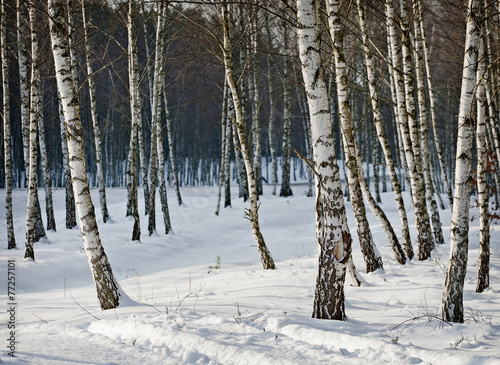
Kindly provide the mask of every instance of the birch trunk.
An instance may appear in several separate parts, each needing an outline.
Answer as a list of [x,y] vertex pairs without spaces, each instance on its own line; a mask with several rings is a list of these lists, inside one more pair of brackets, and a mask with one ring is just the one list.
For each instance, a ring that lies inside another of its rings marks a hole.
[[171,172],[176,193],[178,205],[181,206],[182,204],[182,198],[180,192],[178,177],[177,165],[175,157],[174,140],[173,138],[172,121],[169,110],[167,96],[165,92],[163,92],[164,104],[166,116],[166,125],[168,141],[169,149],[169,159],[171,168]]
[[228,110],[227,111],[225,132],[225,136],[222,137],[225,138],[225,142],[224,147],[225,147],[224,156],[224,192],[225,190],[224,199],[224,207],[231,206],[231,191],[230,187],[231,179],[231,147],[232,129],[234,112],[234,108],[229,94],[230,90],[226,82],[225,81],[225,85],[227,104]]
[[4,151],[5,179],[6,200],[5,202],[6,206],[7,240],[8,249],[12,249],[16,248],[15,234],[13,221],[12,200],[12,173],[11,150],[11,132],[10,125],[11,121],[10,106],[9,94],[10,96],[9,83],[8,61],[7,50],[7,35],[6,20],[7,20],[5,4],[5,0],[2,0],[0,12],[1,16],[0,25],[0,55],[2,62],[1,66],[2,70],[2,84],[3,106],[3,129]]
[[374,243],[367,218],[360,183],[361,166],[359,166],[356,156],[356,149],[349,103],[347,85],[347,77],[346,66],[343,47],[343,38],[339,15],[339,0],[327,0],[327,9],[329,16],[329,28],[331,36],[333,40],[333,50],[335,62],[335,68],[339,113],[339,117],[341,124],[341,131],[343,137],[349,188],[353,210],[356,218],[358,235],[366,267],[368,273],[383,267],[382,259]]
[[252,92],[252,100],[253,120],[252,124],[253,128],[253,167],[256,180],[258,196],[262,195],[263,191],[262,184],[262,152],[261,133],[260,110],[260,105],[258,85],[258,57],[257,59],[258,51],[258,27],[257,22],[259,15],[258,8],[255,8],[256,13],[253,18],[251,25],[251,31],[250,40],[251,44],[250,55],[253,71],[250,75],[250,85]]
[[[280,193],[280,196],[287,197],[293,195],[290,185],[290,173],[291,151],[291,108],[290,104],[291,100],[290,89],[291,89],[290,82],[290,65],[289,56],[285,53],[285,59],[283,69],[283,129],[282,152],[283,161],[282,168],[282,181]],[[287,24],[283,24],[283,29],[284,47],[286,53],[288,51],[289,46]]]
[[165,174],[165,157],[163,145],[163,137],[160,114],[161,98],[164,83],[163,52],[163,44],[166,13],[166,4],[160,4],[161,14],[158,17],[156,45],[155,72],[154,97],[157,101],[154,103],[155,109],[153,116],[156,126],[156,135],[151,138],[156,138],[156,142],[158,165],[158,175],[159,195],[163,214],[165,230],[165,234],[168,234],[172,228],[171,227],[167,197]]
[[139,77],[137,49],[137,41],[135,25],[134,23],[137,12],[134,0],[129,0],[129,7],[127,27],[128,29],[128,69],[130,96],[131,120],[131,129],[127,170],[127,184],[129,199],[129,205],[130,213],[133,217],[134,223],[132,230],[132,241],[140,241],[140,236],[141,232],[138,205],[137,187],[138,183],[137,172],[137,138],[139,125],[142,124],[140,120],[141,116],[140,110],[139,91]]
[[431,211],[431,219],[435,242],[437,244],[444,244],[444,240],[437,203],[434,197],[434,189],[430,169],[429,143],[428,138],[427,117],[425,87],[423,64],[423,50],[420,24],[421,22],[421,12],[419,0],[414,0],[413,6],[414,14],[414,23],[415,39],[414,44],[415,66],[417,86],[417,98],[419,106],[420,134],[421,158],[421,163],[424,180],[426,201]]
[[120,291],[112,273],[111,268],[101,243],[87,179],[83,140],[83,130],[80,119],[79,108],[75,85],[72,78],[67,77],[71,72],[71,62],[68,56],[68,49],[67,32],[64,19],[64,7],[61,0],[49,0],[48,5],[50,33],[58,87],[60,94],[67,130],[69,156],[77,207],[79,215],[81,233],[84,247],[97,290],[97,295],[102,309],[116,308],[119,304]]
[[297,0],[297,26],[299,54],[310,114],[311,132],[314,166],[316,187],[316,236],[319,252],[319,263],[312,317],[322,319],[345,320],[344,286],[345,282],[346,266],[351,254],[351,237],[348,226],[335,150],[330,116],[329,101],[325,79],[322,69],[320,50],[320,13],[319,4],[314,0]]
[[[403,73],[401,71],[400,61],[398,53],[398,48],[396,40],[396,30],[394,9],[392,0],[386,0],[386,8],[389,32],[389,41],[391,48],[393,66],[394,72],[393,72],[397,102],[399,125],[404,148],[406,161],[409,171],[414,212],[418,235],[417,238],[419,250],[418,256],[419,260],[427,260],[430,256],[432,250],[434,246],[432,238],[432,234],[426,205],[424,185],[418,169],[418,165],[413,146],[418,143],[418,133],[416,128],[415,111],[414,103],[412,104],[413,96],[411,76],[411,58],[408,45],[408,35],[406,27],[404,27],[403,58],[406,58]],[[402,18],[406,19],[406,15]],[[411,110],[407,110],[409,106]]]
[[97,110],[96,93],[96,87],[93,75],[93,71],[91,61],[91,46],[88,38],[87,19],[86,21],[85,5],[83,0],[81,0],[82,12],[82,16],[85,44],[85,57],[86,61],[90,103],[91,115],[93,126],[94,137],[95,141],[97,177],[99,192],[101,210],[103,222],[106,223],[110,218],[110,217],[107,207],[105,186],[104,177],[104,173],[102,161],[102,154],[101,135]]
[[486,139],[486,92],[485,84],[487,80],[485,56],[484,52],[485,44],[484,37],[480,39],[479,62],[477,76],[478,83],[476,92],[477,108],[477,121],[476,134],[477,156],[478,163],[477,168],[477,191],[478,195],[480,227],[479,248],[478,276],[477,279],[476,292],[481,293],[489,286],[490,237],[489,212],[489,195],[487,183],[487,176],[488,154]]
[[76,219],[75,204],[74,191],[73,193],[71,173],[69,165],[69,157],[67,143],[67,135],[64,118],[62,107],[62,105],[59,98],[58,104],[59,110],[60,132],[61,137],[62,159],[64,174],[65,197],[66,219],[66,228],[70,229],[74,228],[77,224]]
[[401,224],[404,249],[410,261],[413,257],[413,251],[406,211],[399,181],[395,167],[394,159],[393,159],[388,140],[387,140],[382,121],[382,117],[380,109],[378,93],[376,85],[374,68],[373,67],[373,59],[371,51],[368,45],[368,38],[366,28],[366,12],[363,0],[357,0],[358,12],[362,35],[365,58],[370,99],[373,116],[373,121],[375,125],[378,139],[383,151],[385,161],[388,168],[397,206]]
[[37,15],[35,7],[32,3],[29,7],[29,13],[31,37],[31,53],[32,63],[30,93],[30,113],[29,136],[29,176],[28,189],[27,210],[25,252],[25,258],[30,258],[35,261],[34,249],[35,235],[35,202],[37,198],[37,144],[38,104],[39,76],[38,53],[38,35],[35,29],[37,22]]
[[481,0],[469,0],[467,19],[466,37],[458,125],[458,135],[456,157],[454,196],[451,225],[451,235],[450,258],[446,275],[445,286],[443,294],[443,320],[463,323],[464,319],[463,296],[463,288],[466,271],[468,251],[469,215],[471,186],[472,160],[472,149],[474,130],[474,122],[471,116],[471,112],[476,83],[476,75],[480,38],[482,27],[484,9]]
[[227,98],[228,94],[227,81],[224,81],[223,92],[222,108],[221,119],[221,155],[219,171],[218,180],[218,196],[216,209],[215,213],[218,217],[220,210],[220,206],[222,195],[222,189],[224,182],[224,177],[226,158],[225,160],[226,144],[226,135],[227,103]]
[[258,249],[264,270],[271,269],[275,269],[275,265],[270,253],[268,250],[263,237],[260,231],[258,212],[259,207],[257,203],[258,197],[257,185],[250,156],[250,152],[248,147],[239,93],[234,77],[231,53],[230,37],[230,26],[229,11],[227,3],[223,0],[222,7],[223,33],[224,41],[222,49],[224,58],[225,74],[232,96],[235,111],[236,119],[234,124],[239,137],[240,147],[247,174],[249,194],[249,208],[246,212],[246,216],[250,221],[252,229],[252,233]]
[[25,170],[26,180],[28,180],[29,166],[29,114],[29,80],[28,67],[29,47],[27,44],[27,24],[29,17],[26,12],[26,3],[20,0],[17,0],[17,37],[18,47],[19,79],[20,97],[21,122],[23,145],[23,151],[25,166]]
[[38,115],[37,122],[40,153],[41,168],[44,180],[44,185],[46,206],[47,226],[47,230],[56,231],[56,226],[53,207],[52,190],[52,185],[48,163],[47,151],[46,147],[45,136],[43,109],[43,104],[42,100],[41,87],[38,91],[38,107],[37,105]]

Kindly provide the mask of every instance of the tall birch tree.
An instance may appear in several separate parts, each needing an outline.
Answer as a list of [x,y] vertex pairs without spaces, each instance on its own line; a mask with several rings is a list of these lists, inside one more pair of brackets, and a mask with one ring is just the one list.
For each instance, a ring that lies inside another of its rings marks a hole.
[[396,171],[395,164],[385,132],[382,120],[382,115],[380,109],[378,91],[376,85],[372,54],[368,42],[368,36],[366,26],[366,17],[365,4],[363,0],[357,0],[358,13],[364,51],[370,102],[372,107],[373,119],[376,128],[377,136],[383,152],[385,161],[388,168],[400,219],[404,249],[410,261],[413,257],[413,251],[410,234],[407,216],[402,195],[401,186]]
[[135,15],[137,14],[136,5],[134,0],[129,0],[129,8],[127,25],[128,31],[128,63],[129,83],[130,97],[131,119],[131,129],[127,170],[127,183],[129,198],[129,209],[134,221],[132,233],[132,240],[139,241],[141,232],[138,205],[137,187],[138,183],[137,168],[137,137],[140,119],[139,89],[139,77],[137,49],[137,42],[135,22]]
[[450,259],[448,265],[443,296],[443,307],[442,312],[443,320],[462,323],[464,321],[463,290],[468,254],[469,213],[470,205],[472,162],[472,150],[474,131],[474,121],[472,117],[472,110],[473,99],[476,87],[476,73],[478,66],[478,58],[484,11],[483,0],[469,0],[468,6],[466,36],[460,100],[460,106],[458,120],[458,138],[457,143],[453,206],[451,224]]
[[5,0],[2,0],[0,11],[1,16],[0,23],[0,55],[2,62],[1,66],[3,105],[3,111],[2,115],[3,119],[4,158],[5,170],[6,209],[7,229],[7,245],[8,249],[16,248],[15,234],[14,230],[12,204],[12,177],[11,142],[11,130],[10,125],[11,121],[10,104],[9,76],[7,50],[7,18],[6,13]]
[[476,92],[477,106],[477,120],[476,135],[477,157],[477,191],[479,207],[479,222],[480,226],[479,249],[478,274],[476,288],[477,293],[483,292],[485,288],[489,287],[490,237],[489,198],[487,179],[488,152],[486,138],[486,128],[487,118],[486,114],[487,108],[486,89],[485,85],[487,81],[485,46],[485,38],[483,35],[480,40],[479,61],[477,76],[477,88]]
[[[419,249],[418,256],[419,260],[424,260],[428,259],[434,246],[426,204],[424,185],[418,169],[418,163],[415,156],[414,147],[418,147],[418,131],[416,127],[415,110],[413,98],[413,85],[411,77],[411,56],[409,48],[409,36],[407,26],[407,18],[405,12],[402,17],[403,21],[403,42],[402,46],[404,63],[402,71],[397,41],[396,32],[396,19],[393,4],[393,0],[385,0],[388,25],[388,35],[392,60],[398,119],[398,127],[401,131],[401,135],[404,148],[404,155],[409,171],[415,219],[417,228],[417,240]],[[402,3],[402,10],[406,11],[406,5]],[[411,110],[407,110],[409,105]]]
[[222,12],[223,42],[222,47],[225,70],[225,74],[232,96],[235,113],[235,119],[234,123],[240,144],[240,148],[248,181],[249,203],[249,207],[245,214],[251,224],[252,232],[261,260],[264,269],[275,269],[275,263],[267,247],[260,230],[258,213],[259,205],[257,204],[258,198],[257,184],[251,160],[249,147],[247,141],[239,91],[234,78],[231,52],[229,7],[226,1],[224,0],[222,4]]
[[99,198],[103,222],[106,223],[110,218],[110,217],[107,207],[103,165],[102,160],[102,155],[101,134],[99,125],[99,121],[97,109],[96,92],[96,87],[93,72],[91,53],[91,46],[88,35],[88,27],[84,0],[81,0],[83,26],[85,45],[85,57],[87,68],[88,85],[89,89],[90,105],[94,136],[96,157],[97,179],[99,191]]
[[351,254],[351,237],[348,226],[334,144],[332,126],[330,120],[329,100],[320,52],[320,14],[319,3],[315,0],[297,0],[297,27],[299,54],[310,114],[312,149],[313,147],[313,162],[310,167],[314,169],[316,188],[316,236],[319,252],[319,263],[312,317],[322,319],[345,320],[344,286],[347,263]]
[[61,0],[48,0],[48,5],[50,36],[55,67],[57,84],[60,94],[67,130],[68,148],[73,188],[75,192],[75,196],[84,248],[90,267],[96,287],[101,309],[110,309],[115,308],[119,305],[120,295],[119,287],[113,276],[112,270],[102,246],[88,184],[83,141],[83,129],[81,124],[79,106],[75,85],[72,78],[66,76],[71,74],[71,62],[69,58],[67,34],[64,18],[64,7]]
[[339,112],[339,117],[341,124],[341,130],[344,146],[348,176],[348,183],[352,205],[356,219],[358,235],[362,252],[365,262],[367,272],[371,272],[383,267],[382,259],[374,242],[366,214],[365,206],[363,201],[362,190],[360,183],[360,175],[362,171],[358,165],[356,148],[350,109],[350,105],[348,96],[346,64],[343,47],[343,36],[341,28],[340,15],[340,6],[338,0],[327,0],[327,9],[329,16],[329,27],[333,45],[333,50],[335,65],[335,72]]
[[34,249],[35,235],[35,202],[37,198],[37,139],[38,109],[39,74],[38,53],[38,34],[35,27],[37,26],[37,12],[34,4],[29,4],[29,13],[31,40],[31,54],[32,58],[31,73],[30,95],[29,142],[29,171],[28,190],[27,209],[26,228],[25,251],[25,258],[30,258],[35,261]]

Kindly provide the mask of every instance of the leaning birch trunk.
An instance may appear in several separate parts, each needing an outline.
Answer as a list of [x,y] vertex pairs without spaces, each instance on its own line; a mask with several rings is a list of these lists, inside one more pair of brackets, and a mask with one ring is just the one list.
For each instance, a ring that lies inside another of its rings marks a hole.
[[423,50],[420,24],[421,20],[420,16],[419,1],[414,1],[414,21],[415,39],[414,44],[415,66],[417,86],[417,95],[420,126],[420,135],[421,157],[422,170],[424,179],[426,201],[431,211],[431,221],[433,229],[435,242],[437,244],[444,244],[443,232],[437,203],[434,197],[434,190],[430,168],[430,159],[428,135],[427,120],[425,87],[423,65]]
[[227,111],[225,133],[225,141],[224,148],[225,146],[224,159],[224,193],[224,208],[231,206],[231,191],[230,187],[231,177],[231,146],[233,122],[234,113],[234,109],[231,98],[229,94],[229,88],[226,84],[225,89],[227,90],[226,94],[228,111]]
[[479,57],[479,62],[477,74],[477,78],[478,82],[476,94],[477,102],[477,121],[476,134],[477,156],[478,163],[477,170],[477,191],[478,195],[480,227],[479,251],[478,274],[476,288],[476,292],[482,293],[489,285],[490,238],[489,211],[489,194],[487,184],[487,176],[488,154],[486,139],[486,97],[485,84],[487,81],[484,49],[485,47],[484,37],[482,37],[480,46]]
[[395,259],[401,264],[406,264],[406,259],[404,251],[400,244],[396,234],[389,220],[382,209],[373,197],[369,189],[369,186],[364,176],[362,168],[362,159],[357,145],[355,140],[354,144],[358,169],[359,180],[361,189],[364,197],[368,205],[373,213],[377,218],[379,222],[382,226],[386,234],[392,249],[395,255]]
[[218,217],[220,210],[220,206],[222,195],[222,189],[224,182],[225,162],[226,140],[226,130],[227,108],[227,98],[228,94],[227,81],[224,81],[223,92],[222,108],[221,119],[221,156],[219,168],[218,183],[218,193],[217,204],[215,213]]
[[401,186],[398,179],[394,161],[391,152],[388,140],[387,140],[383,125],[379,102],[377,87],[375,80],[372,55],[368,44],[368,40],[366,28],[366,15],[364,1],[357,0],[359,18],[362,35],[368,83],[370,100],[372,108],[373,118],[377,133],[377,136],[383,151],[385,161],[388,168],[397,206],[401,224],[404,249],[410,261],[413,257],[413,251],[410,234],[407,216],[401,190]]
[[85,55],[87,67],[88,87],[89,87],[90,107],[95,141],[97,177],[101,210],[103,222],[106,223],[110,218],[110,217],[107,207],[106,196],[102,158],[101,135],[97,110],[96,93],[96,87],[93,75],[93,71],[91,61],[91,48],[88,37],[87,23],[85,9],[85,5],[83,0],[81,0],[82,12],[82,16],[85,44]]
[[168,104],[167,96],[166,92],[163,92],[164,105],[166,116],[166,125],[168,142],[169,152],[169,159],[171,168],[171,172],[176,193],[178,205],[181,206],[182,204],[182,198],[180,192],[178,174],[177,165],[175,157],[174,141],[173,137],[172,122],[170,115]]
[[316,236],[319,252],[319,263],[312,317],[320,319],[326,319],[345,320],[344,286],[345,282],[346,266],[351,254],[351,237],[348,226],[336,156],[330,117],[329,102],[324,73],[318,72],[322,66],[320,52],[320,9],[316,1],[306,0],[297,0],[298,40],[299,54],[310,114],[311,134],[314,166],[309,166],[315,170],[316,194]]
[[463,323],[464,319],[463,294],[463,288],[466,271],[468,255],[469,214],[470,204],[472,161],[472,149],[474,133],[474,121],[472,117],[472,107],[476,83],[476,75],[480,38],[482,30],[483,0],[469,0],[467,19],[466,37],[459,112],[458,121],[458,135],[456,157],[454,196],[451,225],[451,231],[450,258],[446,275],[445,286],[443,294],[443,320]]
[[40,157],[42,174],[44,179],[44,184],[46,208],[47,224],[46,226],[47,230],[56,231],[56,224],[54,214],[52,192],[52,185],[50,175],[45,138],[45,132],[43,120],[44,120],[43,111],[43,105],[41,93],[39,88],[38,95],[38,104],[37,109],[39,114],[37,119],[38,135],[40,151]]
[[12,204],[12,170],[11,153],[10,108],[9,93],[10,95],[9,84],[8,60],[7,53],[6,34],[7,30],[6,25],[7,16],[6,15],[5,0],[2,0],[0,12],[1,16],[0,25],[0,57],[2,61],[1,67],[2,81],[3,109],[3,123],[4,157],[5,173],[6,207],[7,239],[8,249],[16,248],[15,234],[14,230]]
[[130,213],[133,217],[134,223],[132,230],[132,241],[139,241],[141,232],[140,225],[140,221],[138,207],[138,200],[137,187],[138,183],[137,174],[137,135],[141,117],[140,110],[138,83],[139,78],[137,54],[137,47],[134,20],[136,15],[134,0],[129,0],[129,7],[127,27],[128,29],[128,65],[129,81],[130,97],[131,119],[131,129],[129,150],[127,168],[127,183],[129,198],[129,205]]
[[422,41],[422,45],[425,69],[426,73],[426,79],[429,98],[430,110],[430,118],[434,139],[434,141],[443,178],[443,183],[451,206],[454,200],[453,199],[445,163],[439,135],[437,125],[435,98],[432,77],[431,68],[430,70],[429,53],[424,24],[422,17],[422,13],[421,0],[417,0],[419,7],[420,26]]
[[331,36],[333,40],[333,51],[335,62],[335,71],[337,90],[339,114],[339,118],[341,123],[341,132],[343,137],[349,188],[353,210],[356,218],[357,228],[361,249],[365,261],[367,273],[371,272],[383,267],[382,259],[373,240],[365,210],[359,176],[361,169],[358,165],[356,154],[355,140],[350,111],[347,86],[347,77],[346,66],[343,47],[343,38],[339,15],[339,0],[327,0],[327,9],[329,16],[329,28]]
[[[280,192],[280,196],[287,197],[293,195],[290,185],[291,141],[291,94],[291,87],[289,78],[291,72],[290,67],[289,56],[285,54],[285,59],[283,69],[283,129],[282,152],[282,156],[283,160],[282,165],[282,182]],[[283,22],[283,27],[284,49],[287,53],[289,48],[287,22]]]
[[246,212],[246,216],[249,220],[251,224],[253,237],[257,245],[261,260],[264,269],[275,269],[274,261],[266,245],[260,230],[258,211],[259,207],[257,203],[258,199],[257,185],[256,182],[246,136],[244,122],[238,88],[234,79],[231,53],[230,36],[230,26],[229,11],[227,3],[223,0],[222,7],[223,33],[224,40],[222,47],[226,78],[231,91],[236,118],[234,122],[239,139],[241,151],[248,181],[249,199],[249,208]]
[[109,309],[116,308],[119,304],[120,291],[112,273],[111,268],[101,243],[96,219],[87,179],[83,139],[83,129],[81,124],[79,108],[75,85],[72,78],[67,77],[71,72],[71,64],[68,55],[68,43],[66,38],[67,34],[64,18],[64,7],[61,0],[49,0],[48,4],[49,22],[51,41],[56,73],[57,85],[59,90],[68,133],[68,148],[70,159],[70,165],[73,181],[73,188],[75,192],[76,203],[79,216],[80,226],[84,247],[96,287],[101,309]]
[[37,198],[37,145],[38,101],[39,79],[38,50],[38,35],[35,30],[35,26],[37,22],[37,18],[35,6],[32,3],[29,7],[29,13],[31,37],[31,47],[32,63],[30,93],[30,112],[29,135],[29,174],[26,224],[25,257],[35,260],[34,252],[35,232],[35,202]]
[[[393,73],[398,110],[398,125],[401,130],[401,135],[405,152],[406,161],[410,177],[412,197],[414,208],[414,212],[418,236],[417,237],[419,251],[418,256],[419,260],[425,260],[429,258],[433,247],[433,242],[429,219],[426,206],[424,186],[419,174],[418,167],[415,157],[413,143],[417,143],[418,137],[416,134],[414,115],[415,111],[414,106],[412,112],[407,112],[407,101],[410,105],[413,96],[413,92],[407,89],[405,97],[405,89],[413,87],[409,73],[411,73],[411,64],[407,60],[404,75],[401,71],[401,63],[399,58],[397,41],[396,36],[396,22],[392,0],[386,0],[386,9],[389,32],[388,36],[391,50],[393,67]],[[409,56],[408,44],[403,43],[404,56]],[[410,123],[412,132],[413,138],[410,135]],[[409,35],[405,32],[406,37]]]

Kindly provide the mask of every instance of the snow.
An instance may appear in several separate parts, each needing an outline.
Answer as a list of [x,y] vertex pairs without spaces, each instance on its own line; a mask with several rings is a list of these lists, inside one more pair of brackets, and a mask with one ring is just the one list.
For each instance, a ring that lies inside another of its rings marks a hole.
[[[67,230],[64,224],[64,189],[55,189],[54,197],[57,232],[48,232],[48,237],[35,245],[35,262],[23,259],[27,192],[21,189],[13,192],[16,239],[19,249],[7,250],[5,218],[0,219],[0,286],[2,301],[0,362],[8,364],[307,364],[356,364],[377,363],[412,364],[500,364],[500,291],[497,284],[500,273],[500,227],[496,223],[491,226],[491,287],[481,294],[475,293],[479,235],[477,207],[471,209],[469,260],[464,293],[466,323],[451,325],[440,320],[441,300],[449,251],[450,209],[440,211],[446,244],[433,251],[431,260],[420,262],[415,260],[403,266],[396,262],[388,241],[377,219],[368,211],[368,216],[376,243],[384,261],[384,269],[366,275],[356,234],[351,205],[346,203],[353,241],[354,261],[364,281],[360,288],[350,286],[350,277],[346,279],[346,311],[348,318],[345,322],[311,319],[317,265],[314,216],[314,198],[305,197],[306,185],[294,184],[294,196],[287,198],[271,196],[271,186],[265,186],[259,209],[262,233],[277,265],[276,271],[263,271],[244,211],[248,204],[236,198],[237,187],[233,187],[233,208],[221,209],[220,216],[215,216],[217,187],[181,187],[184,205],[178,208],[173,188],[169,190],[169,205],[174,233],[164,236],[159,201],[157,207],[157,233],[148,237],[143,201],[139,200],[141,215],[142,242],[130,242],[133,220],[125,218],[126,189],[107,189],[108,207],[113,221],[103,224],[96,205],[101,239],[117,280],[125,293],[132,299],[114,310],[101,311],[84,251],[79,229]],[[15,260],[16,289],[15,328],[15,358],[8,355],[9,321],[7,290],[7,260]],[[401,229],[392,193],[382,193],[382,206],[398,233]],[[416,239],[410,196],[405,197],[414,243]],[[92,189],[93,201],[98,206],[98,190]],[[41,188],[39,194],[44,212],[44,192]],[[1,205],[0,216],[5,217],[5,206]],[[0,200],[5,201],[5,190],[1,190]]]

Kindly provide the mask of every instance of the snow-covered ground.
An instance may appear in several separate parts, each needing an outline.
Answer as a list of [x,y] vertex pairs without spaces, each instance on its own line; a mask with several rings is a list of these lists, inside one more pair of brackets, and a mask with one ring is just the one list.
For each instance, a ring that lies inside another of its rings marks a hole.
[[[369,218],[376,243],[384,261],[384,269],[366,275],[357,237],[352,209],[348,203],[349,221],[354,240],[354,261],[363,278],[363,287],[350,287],[350,277],[346,279],[346,311],[349,319],[345,322],[310,319],[317,267],[314,219],[314,198],[305,197],[306,185],[293,185],[294,196],[289,198],[272,196],[268,185],[261,200],[260,215],[262,232],[277,265],[277,271],[263,271],[244,212],[247,204],[236,198],[232,199],[232,208],[221,209],[220,217],[215,215],[217,187],[181,187],[185,206],[177,207],[173,190],[168,191],[174,233],[163,235],[161,209],[157,206],[157,234],[147,236],[147,217],[141,214],[142,242],[130,242],[132,221],[125,217],[126,189],[107,189],[108,203],[113,222],[102,224],[97,190],[92,190],[102,241],[116,277],[125,293],[135,301],[115,310],[101,311],[78,229],[66,230],[64,222],[64,190],[54,191],[57,232],[48,232],[48,238],[35,245],[35,262],[24,259],[26,190],[14,190],[14,209],[17,250],[7,250],[4,203],[0,208],[0,287],[2,300],[0,362],[8,364],[275,364],[500,364],[500,225],[491,227],[491,288],[480,294],[475,293],[479,233],[476,207],[471,212],[469,263],[465,286],[466,323],[450,325],[439,320],[445,272],[449,254],[450,210],[440,211],[446,244],[433,251],[432,260],[421,262],[415,260],[403,266],[396,262],[384,232],[375,217],[369,212]],[[8,355],[10,331],[7,327],[11,317],[7,287],[8,259],[15,268],[15,359]],[[382,206],[397,231],[401,231],[392,193],[384,193]],[[405,195],[414,242],[416,237],[410,198]],[[40,199],[44,210],[44,191],[40,189]],[[0,200],[5,202],[5,190],[1,190]],[[141,198],[140,211],[145,210]]]

